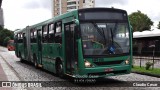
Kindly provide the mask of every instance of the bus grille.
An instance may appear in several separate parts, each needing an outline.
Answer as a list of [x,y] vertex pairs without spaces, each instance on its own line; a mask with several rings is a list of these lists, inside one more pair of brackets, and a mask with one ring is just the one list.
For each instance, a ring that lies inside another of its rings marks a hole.
[[120,60],[118,61],[113,61],[101,62],[94,62],[95,64],[99,66],[102,65],[112,65],[116,64],[120,64],[125,60]]

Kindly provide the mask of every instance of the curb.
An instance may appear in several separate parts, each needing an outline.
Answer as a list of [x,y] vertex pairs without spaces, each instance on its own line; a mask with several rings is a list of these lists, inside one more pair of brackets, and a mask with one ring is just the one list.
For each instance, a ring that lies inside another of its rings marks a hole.
[[6,48],[8,47],[2,46],[0,44],[0,47]]
[[131,72],[133,73],[137,73],[138,74],[150,76],[160,78],[160,75],[152,74],[143,72],[133,71]]

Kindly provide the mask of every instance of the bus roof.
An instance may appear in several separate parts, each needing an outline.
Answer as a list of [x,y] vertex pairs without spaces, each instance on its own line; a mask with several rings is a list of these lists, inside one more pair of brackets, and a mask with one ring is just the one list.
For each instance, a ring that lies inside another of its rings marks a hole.
[[52,18],[39,23],[29,26],[26,27],[26,28],[20,29],[15,30],[14,33],[18,33],[23,31],[24,29],[25,31],[27,27],[28,28],[30,29],[40,27],[45,24],[49,24],[49,23],[57,21],[67,17],[72,16],[79,11],[83,11],[81,12],[86,11],[101,11],[102,9],[102,11],[106,10],[111,11],[116,11],[127,12],[125,10],[113,8],[84,8],[82,9],[74,10],[63,14],[58,16],[56,16]]
[[86,11],[102,11],[106,10],[109,11],[113,11],[126,12],[126,10],[114,8],[108,8],[98,7],[96,8],[86,8],[78,9],[78,11],[83,11],[81,12]]

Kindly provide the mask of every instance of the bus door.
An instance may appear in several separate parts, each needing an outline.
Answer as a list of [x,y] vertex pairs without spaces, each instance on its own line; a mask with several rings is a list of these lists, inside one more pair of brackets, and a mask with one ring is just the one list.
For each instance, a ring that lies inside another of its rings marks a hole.
[[24,32],[23,35],[23,49],[24,53],[23,51],[24,55],[24,59],[26,59],[27,55],[27,45],[26,36]]
[[48,47],[48,43],[47,45],[48,38],[47,31],[48,27],[49,26],[46,25],[42,26],[42,47],[41,45],[42,49],[42,52],[41,50],[42,56],[42,58],[43,68],[47,70],[49,69],[49,63],[50,63],[48,59],[49,59],[48,56],[48,49],[47,51]]
[[37,40],[38,46],[37,44],[38,48],[38,62],[37,63],[42,65],[42,31],[41,30],[37,30],[37,38],[38,42]]
[[74,74],[72,72],[74,69],[75,64],[74,57],[74,44],[75,46],[74,42],[75,44],[74,40],[75,42],[74,37],[74,24],[72,22],[64,24],[65,32],[65,53],[66,67],[66,72],[70,74]]

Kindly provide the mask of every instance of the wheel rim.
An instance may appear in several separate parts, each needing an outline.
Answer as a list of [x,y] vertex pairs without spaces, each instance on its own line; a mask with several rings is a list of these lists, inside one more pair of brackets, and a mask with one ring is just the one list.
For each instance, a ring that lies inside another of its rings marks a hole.
[[34,60],[34,64],[36,68],[37,66],[37,60],[35,55],[33,58]]
[[37,65],[36,60],[34,64],[36,67]]
[[21,53],[19,53],[20,61],[20,62],[24,61],[22,59]]
[[58,74],[61,75],[62,73],[62,67],[63,69],[62,64],[59,64],[58,69]]

